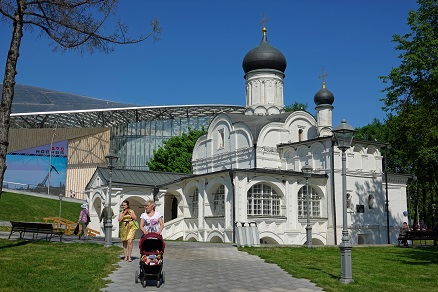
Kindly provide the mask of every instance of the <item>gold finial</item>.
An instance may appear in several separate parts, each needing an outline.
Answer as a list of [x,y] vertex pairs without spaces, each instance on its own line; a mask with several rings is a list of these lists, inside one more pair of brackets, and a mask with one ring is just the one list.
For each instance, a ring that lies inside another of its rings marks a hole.
[[322,88],[323,88],[327,87],[325,85],[325,76],[326,78],[329,74],[328,73],[324,73],[324,67],[322,67],[322,74],[318,77],[322,79]]
[[268,18],[264,15],[263,14],[260,24],[262,27],[262,31],[265,36],[267,31],[266,26],[267,21],[268,23]]

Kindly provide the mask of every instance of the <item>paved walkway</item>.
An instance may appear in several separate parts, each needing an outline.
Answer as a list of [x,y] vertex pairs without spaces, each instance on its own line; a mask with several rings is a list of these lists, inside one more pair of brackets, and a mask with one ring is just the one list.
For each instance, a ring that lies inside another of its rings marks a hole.
[[[144,289],[140,283],[135,283],[135,272],[139,270],[139,257],[138,240],[134,240],[133,262],[119,261],[120,267],[106,278],[112,282],[100,291],[116,292],[127,291],[170,291],[174,292],[219,291],[246,292],[265,291],[279,292],[292,291],[324,291],[308,280],[294,278],[274,264],[266,263],[258,257],[239,251],[233,244],[166,241],[166,246],[164,257],[163,270],[165,274],[165,282],[157,289],[155,281],[148,281],[148,286]],[[104,244],[104,238],[91,238],[85,241],[79,241],[76,236],[64,236],[63,242],[92,242]],[[121,246],[120,239],[113,238],[113,244]],[[7,238],[10,232],[0,232],[0,237]],[[16,233],[11,238],[17,238]],[[52,241],[59,241],[57,237]]]
[[292,291],[324,291],[308,280],[294,278],[275,265],[266,263],[258,257],[250,255],[244,252],[239,252],[236,247],[230,244],[187,242],[177,242],[167,241],[164,256],[163,270],[165,274],[165,282],[160,288],[156,287],[155,281],[148,281],[148,286],[144,289],[140,283],[135,283],[135,271],[139,271],[139,257],[138,240],[134,241],[133,262],[120,261],[120,267],[107,278],[113,282],[100,291],[116,292],[125,291],[170,291],[188,291],[192,292],[199,291],[232,291],[237,292],[252,291],[271,291],[275,292]]

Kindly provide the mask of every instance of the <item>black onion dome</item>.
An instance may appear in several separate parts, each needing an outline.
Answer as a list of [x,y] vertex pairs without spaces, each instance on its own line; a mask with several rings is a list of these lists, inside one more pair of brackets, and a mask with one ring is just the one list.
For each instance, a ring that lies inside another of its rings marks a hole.
[[244,70],[245,74],[253,70],[262,69],[273,69],[278,70],[284,73],[287,65],[286,59],[284,55],[277,49],[269,45],[266,34],[266,28],[263,28],[263,37],[261,43],[255,48],[249,51],[244,58],[242,65]]
[[325,82],[323,82],[323,84],[322,89],[317,92],[314,96],[314,101],[316,105],[327,104],[328,104],[332,105],[334,101],[334,97],[333,93],[326,89]]

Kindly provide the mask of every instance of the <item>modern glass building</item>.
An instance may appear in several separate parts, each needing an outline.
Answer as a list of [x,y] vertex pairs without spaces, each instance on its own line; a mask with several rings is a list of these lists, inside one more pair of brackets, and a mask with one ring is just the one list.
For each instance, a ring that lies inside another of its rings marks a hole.
[[188,133],[189,129],[196,130],[206,129],[214,116],[196,117],[188,118],[180,118],[169,120],[161,120],[145,121],[115,126],[111,130],[111,147],[119,157],[116,166],[121,168],[141,170],[148,170],[147,162],[153,158],[153,152],[163,145],[163,141],[175,136],[181,136],[182,133]]
[[[243,113],[245,107],[232,105],[186,105],[164,106],[136,106],[92,98],[35,87],[16,84],[12,110],[6,173],[3,187],[26,189],[56,195],[62,194],[83,199],[85,187],[98,166],[108,166],[105,157],[111,150],[120,157],[115,167],[128,169],[147,170],[147,163],[153,156],[153,152],[162,145],[164,140],[186,133],[191,129],[206,129],[214,116],[220,113]],[[62,157],[64,164],[56,164],[60,158],[59,145],[62,145]]]

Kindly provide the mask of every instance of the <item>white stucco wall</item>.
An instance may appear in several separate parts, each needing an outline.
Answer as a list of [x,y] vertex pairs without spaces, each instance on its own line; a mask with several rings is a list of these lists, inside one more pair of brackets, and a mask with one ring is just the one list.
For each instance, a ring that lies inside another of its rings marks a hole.
[[[343,217],[342,164],[340,150],[332,146],[331,137],[318,137],[316,121],[308,112],[298,111],[288,116],[284,123],[276,121],[266,125],[260,131],[256,142],[248,126],[241,122],[233,124],[228,114],[219,114],[211,123],[207,133],[198,140],[195,146],[193,156],[193,173],[198,176],[170,184],[158,195],[157,210],[166,215],[164,237],[170,239],[177,239],[220,242],[232,242],[235,222],[256,222],[262,242],[273,243],[303,245],[306,239],[306,218],[298,217],[298,192],[306,183],[300,169],[306,164],[312,166],[314,175],[309,180],[309,184],[320,196],[320,217],[311,219],[313,244],[337,244],[341,242]],[[353,244],[387,243],[387,231],[385,205],[386,196],[381,154],[378,147],[372,143],[363,144],[355,141],[355,145],[346,151],[347,179],[347,188],[346,193],[350,194],[351,205],[347,212],[347,226]],[[248,216],[248,189],[259,183],[271,186],[281,198],[279,216]],[[405,220],[403,213],[406,208],[406,187],[407,175],[390,176],[388,187],[391,240],[395,243],[399,225]],[[122,200],[128,199],[134,202],[144,202],[152,196],[152,189],[125,186],[113,192],[112,203],[113,210],[117,214]],[[105,200],[105,188],[97,176],[89,189],[90,202],[97,202],[95,208]],[[225,195],[225,212],[223,216],[214,216],[213,211],[214,205],[213,194],[220,185],[224,185]],[[169,210],[172,200],[177,200],[177,216],[173,219]],[[193,209],[193,194],[198,196],[197,213]],[[118,222],[113,220],[114,229],[113,236],[118,236]],[[334,183],[334,199],[332,188],[332,175]],[[255,164],[259,171],[254,171]],[[334,159],[332,164],[332,150]]]

